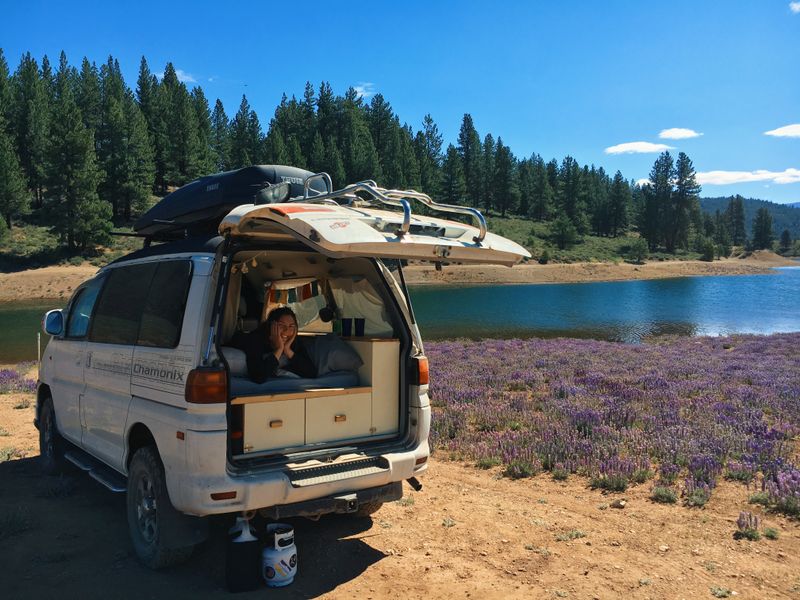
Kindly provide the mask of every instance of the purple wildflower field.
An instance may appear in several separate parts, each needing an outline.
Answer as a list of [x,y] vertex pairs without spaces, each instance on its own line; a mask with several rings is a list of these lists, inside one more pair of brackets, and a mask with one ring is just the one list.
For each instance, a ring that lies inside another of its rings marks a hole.
[[673,489],[690,506],[703,506],[721,477],[741,481],[761,491],[771,507],[791,515],[800,516],[800,474],[798,448],[800,429],[800,333],[765,336],[736,336],[725,338],[672,338],[642,345],[576,339],[447,341],[426,344],[431,370],[430,392],[433,409],[431,441],[434,451],[454,459],[475,461],[479,466],[503,465],[506,476],[525,477],[544,471],[575,473],[589,477],[592,486],[614,491],[624,490],[629,483],[654,479],[653,485]]
[[36,388],[36,380],[25,378],[24,373],[32,367],[33,363],[22,363],[15,369],[0,369],[0,393],[21,392],[35,392]]

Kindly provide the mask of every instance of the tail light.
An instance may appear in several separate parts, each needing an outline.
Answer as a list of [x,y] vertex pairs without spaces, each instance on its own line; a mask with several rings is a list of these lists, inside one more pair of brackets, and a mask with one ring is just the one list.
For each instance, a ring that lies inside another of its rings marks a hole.
[[413,359],[413,365],[417,368],[413,368],[411,373],[412,379],[412,383],[416,385],[427,385],[429,382],[429,365],[427,357],[419,356]]
[[227,388],[227,372],[222,368],[199,368],[191,371],[188,376],[185,391],[185,398],[187,402],[202,404],[223,403],[227,402],[228,397]]

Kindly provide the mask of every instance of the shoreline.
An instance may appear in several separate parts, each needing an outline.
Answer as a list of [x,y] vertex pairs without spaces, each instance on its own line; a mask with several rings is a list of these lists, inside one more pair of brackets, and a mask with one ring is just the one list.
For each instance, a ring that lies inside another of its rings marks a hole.
[[544,265],[530,263],[507,267],[492,265],[460,265],[444,266],[442,271],[436,271],[433,266],[409,265],[404,271],[408,285],[487,285],[576,283],[663,279],[682,277],[773,274],[776,267],[789,266],[800,266],[800,261],[785,258],[771,252],[759,251],[746,258],[730,258],[709,262],[696,260],[686,261],[661,261],[649,262],[639,265],[627,263],[591,263],[585,262],[548,264]]
[[[673,278],[678,277],[770,274],[776,266],[800,266],[800,261],[785,258],[768,251],[758,251],[745,258],[728,258],[712,262],[696,261],[663,261],[649,262],[639,265],[624,263],[580,263],[522,264],[510,268],[496,265],[457,265],[445,266],[442,271],[436,271],[433,266],[409,265],[404,271],[409,285],[450,285],[543,284],[597,282]],[[67,300],[75,288],[96,273],[98,268],[88,264],[77,266],[61,265],[0,274],[0,304],[30,300]]]

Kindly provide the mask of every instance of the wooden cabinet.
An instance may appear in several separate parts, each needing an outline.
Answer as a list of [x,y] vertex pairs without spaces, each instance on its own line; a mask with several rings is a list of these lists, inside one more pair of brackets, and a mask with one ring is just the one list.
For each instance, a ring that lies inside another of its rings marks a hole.
[[389,339],[351,338],[346,341],[357,351],[364,363],[359,372],[360,387],[331,389],[327,388],[258,396],[239,397],[232,400],[232,405],[243,405],[243,449],[245,455],[263,454],[286,449],[297,450],[306,445],[314,445],[382,436],[386,437],[399,431],[400,365],[399,340]]

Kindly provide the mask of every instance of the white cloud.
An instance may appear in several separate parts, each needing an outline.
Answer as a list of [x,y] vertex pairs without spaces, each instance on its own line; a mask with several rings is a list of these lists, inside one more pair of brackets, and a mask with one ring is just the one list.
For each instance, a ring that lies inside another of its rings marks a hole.
[[[196,79],[190,74],[180,69],[175,70],[177,78],[180,82],[187,83],[196,83]],[[164,73],[163,71],[154,74],[159,80],[163,80]]]
[[354,88],[358,96],[365,99],[365,100],[370,98],[375,95],[376,92],[374,88],[375,84],[371,82],[359,82]]
[[[792,124],[772,130],[764,132],[763,134],[778,137],[800,137],[800,124]],[[797,3],[800,5],[800,2]]]
[[649,178],[644,178],[636,180],[635,184],[641,187],[645,185],[650,184],[650,182]]
[[659,134],[659,138],[664,139],[688,139],[702,136],[703,134],[687,128],[671,128],[662,130]]
[[620,144],[606,148],[604,152],[607,154],[621,154],[644,153],[658,153],[675,148],[662,144],[656,144],[648,142],[639,141]]
[[799,14],[800,14],[800,1],[794,1],[789,3],[789,7],[792,13]]
[[800,169],[793,168],[789,168],[779,172],[775,172],[766,170],[744,171],[721,171],[697,172],[697,182],[702,185],[724,185],[765,181],[777,184],[783,184],[800,183]]

